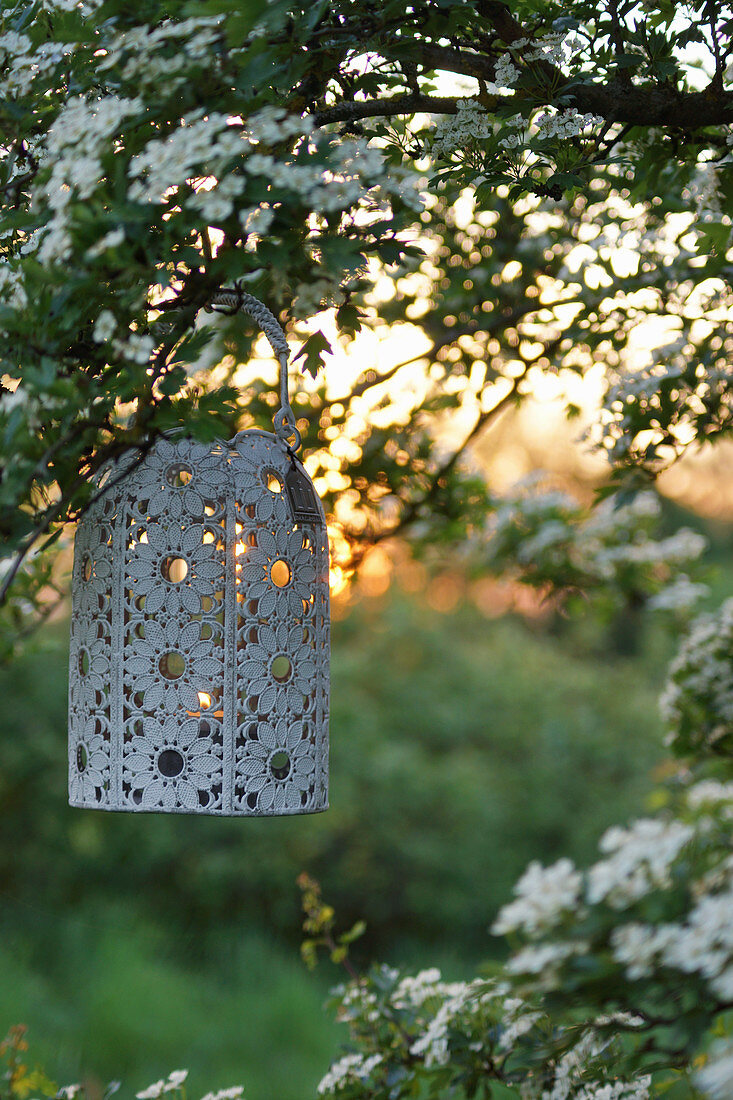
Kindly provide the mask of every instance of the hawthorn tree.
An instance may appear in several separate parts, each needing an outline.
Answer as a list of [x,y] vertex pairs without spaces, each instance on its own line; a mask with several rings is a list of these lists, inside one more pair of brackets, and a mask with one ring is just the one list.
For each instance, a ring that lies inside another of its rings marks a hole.
[[[345,568],[381,539],[409,534],[414,544],[477,545],[496,569],[510,565],[544,588],[628,590],[663,607],[691,601],[676,571],[700,552],[690,535],[653,547],[637,492],[688,449],[729,435],[732,426],[730,261],[732,8],[707,0],[690,3],[453,0],[233,3],[219,0],[8,0],[0,16],[0,526],[7,639],[36,623],[61,591],[51,547],[97,493],[94,474],[131,446],[143,452],[162,432],[188,432],[206,440],[273,416],[271,376],[237,372],[252,354],[253,332],[240,313],[205,313],[222,287],[251,291],[277,312],[298,352],[291,369],[311,376],[297,406],[307,462],[326,501]],[[322,1092],[342,1096],[493,1095],[497,1087],[544,1100],[639,1100],[650,1095],[730,1097],[733,1056],[723,1037],[731,1014],[731,608],[694,628],[673,669],[664,702],[672,747],[682,756],[660,815],[605,835],[601,859],[585,874],[563,860],[550,869],[532,865],[494,927],[517,938],[517,950],[499,978],[447,985],[432,971],[413,977],[381,969],[342,990],[339,1011],[352,1027],[352,1051],[323,1079]],[[607,368],[606,398],[590,437],[609,456],[609,490],[632,510],[591,516],[571,502],[526,491],[499,502],[469,459],[472,445],[502,410],[525,399],[542,373],[585,372],[598,362]],[[334,340],[347,347],[363,327],[388,328],[425,337],[413,360],[364,371],[341,393],[328,378]],[[651,319],[664,324],[656,349],[642,364],[631,353],[632,333]],[[458,417],[470,426],[446,453],[441,429]]]
[[[129,446],[145,449],[162,431],[187,431],[205,439],[272,418],[271,382],[256,378],[245,387],[232,385],[236,364],[250,356],[253,331],[244,318],[203,313],[221,287],[245,287],[278,313],[299,352],[291,367],[318,376],[298,407],[307,460],[332,516],[342,563],[347,570],[376,541],[394,534],[450,543],[482,528],[493,497],[464,456],[491,420],[530,392],[538,374],[608,365],[608,395],[595,443],[608,451],[617,481],[634,490],[696,440],[711,440],[730,429],[728,258],[732,93],[728,87],[730,6],[713,4],[499,2],[430,0],[420,3],[229,3],[225,0],[22,0],[4,5],[0,19],[0,356],[0,531],[3,547],[1,591],[10,632],[25,631],[62,591],[49,546],[89,503],[98,469]],[[327,308],[339,342],[348,345],[361,327],[422,330],[429,346],[417,358],[425,382],[394,403],[406,368],[369,369],[341,394],[328,381],[333,330],[302,323]],[[644,369],[630,369],[626,346],[633,330],[651,315],[666,318],[668,340]],[[457,412],[474,421],[448,454],[435,431]],[[387,301],[372,291],[385,272],[393,287]]]

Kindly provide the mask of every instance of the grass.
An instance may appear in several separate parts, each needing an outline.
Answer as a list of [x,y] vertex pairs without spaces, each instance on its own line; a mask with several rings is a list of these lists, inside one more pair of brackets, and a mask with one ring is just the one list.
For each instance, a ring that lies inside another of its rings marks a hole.
[[133,910],[120,907],[113,912],[58,914],[64,926],[55,940],[52,926],[46,939],[25,938],[18,924],[5,930],[0,948],[0,1028],[20,1021],[29,1027],[32,1056],[59,1085],[85,1079],[97,1086],[119,1078],[127,1097],[176,1068],[190,1069],[188,1095],[194,1098],[219,1087],[243,1083],[247,1100],[299,1100],[312,1094],[342,1038],[322,1006],[326,993],[325,976],[308,974],[298,957],[260,931],[244,932],[238,942],[222,942],[220,953],[211,963],[189,967],[167,953],[163,929],[142,927]]

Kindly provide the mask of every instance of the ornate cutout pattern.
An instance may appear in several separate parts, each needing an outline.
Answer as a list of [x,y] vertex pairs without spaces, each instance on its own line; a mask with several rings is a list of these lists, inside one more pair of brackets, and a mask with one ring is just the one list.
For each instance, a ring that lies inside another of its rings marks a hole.
[[122,478],[116,477],[78,526],[73,577],[69,705],[69,792],[71,805],[121,810],[250,815],[307,813],[327,809],[328,767],[328,548],[324,512],[306,522],[296,520],[284,485],[294,463],[302,479],[308,474],[274,435],[250,430],[227,445],[161,441]]

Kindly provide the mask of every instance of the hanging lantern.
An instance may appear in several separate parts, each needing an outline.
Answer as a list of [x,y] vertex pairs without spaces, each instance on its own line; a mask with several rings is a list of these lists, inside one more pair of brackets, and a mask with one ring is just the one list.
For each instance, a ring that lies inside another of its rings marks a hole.
[[246,309],[262,327],[280,359],[281,403],[273,434],[257,430],[242,431],[230,442],[158,441],[146,454],[128,454],[100,480],[100,493],[78,524],[73,569],[69,704],[69,801],[72,806],[109,810],[255,816],[319,812],[328,807],[329,559],[324,511],[308,475],[295,453],[301,443],[287,395],[288,347],[274,316],[248,294],[223,291],[214,304]]

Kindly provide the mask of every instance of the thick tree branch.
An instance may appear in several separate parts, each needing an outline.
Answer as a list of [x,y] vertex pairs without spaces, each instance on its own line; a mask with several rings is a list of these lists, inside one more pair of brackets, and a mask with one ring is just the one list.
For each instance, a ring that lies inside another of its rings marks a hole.
[[[564,91],[568,103],[581,112],[598,115],[609,123],[617,122],[627,126],[658,127],[689,131],[733,122],[733,91],[719,91],[711,86],[702,91],[681,91],[670,85],[661,86],[656,84],[630,85],[619,77],[603,84],[589,82],[566,87]],[[378,99],[342,102],[315,112],[311,115],[318,126],[375,117],[387,117],[425,112],[435,114],[455,114],[463,97],[441,97],[409,93]],[[420,46],[419,52],[425,60],[429,58],[434,67],[464,75],[473,75],[492,80],[495,62],[476,53],[435,46]],[[515,94],[495,97],[495,104],[515,99]]]
[[437,97],[426,95],[406,94],[370,100],[342,102],[313,113],[312,117],[317,126],[354,121],[370,117],[386,117],[424,112],[438,114],[456,114],[461,99],[457,97]]

